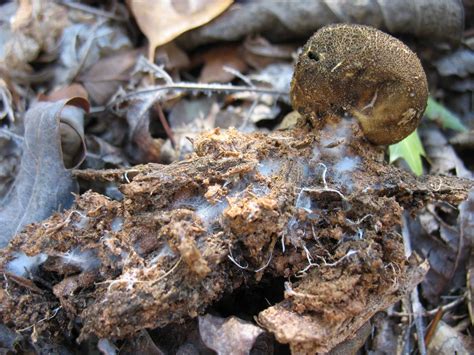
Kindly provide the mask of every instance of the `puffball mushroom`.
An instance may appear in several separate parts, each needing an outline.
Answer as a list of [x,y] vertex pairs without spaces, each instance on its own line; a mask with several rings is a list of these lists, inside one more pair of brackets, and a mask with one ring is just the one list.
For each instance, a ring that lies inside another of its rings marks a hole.
[[345,24],[336,24],[321,28],[309,39],[298,58],[291,85],[291,98],[293,107],[305,118],[321,126],[326,118],[346,112],[357,118],[366,138],[374,144],[393,144],[402,140],[416,129],[425,110],[428,97],[428,86],[426,76],[418,57],[405,45],[397,39],[383,32],[368,26]]

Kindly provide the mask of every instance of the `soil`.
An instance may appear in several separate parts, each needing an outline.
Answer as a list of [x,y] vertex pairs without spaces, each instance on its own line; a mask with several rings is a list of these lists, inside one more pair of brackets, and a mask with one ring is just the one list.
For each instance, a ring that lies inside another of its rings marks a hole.
[[[406,259],[400,229],[403,210],[414,213],[430,201],[442,200],[458,206],[474,183],[461,178],[437,176],[417,178],[384,162],[383,150],[365,141],[357,123],[348,118],[317,131],[303,123],[290,130],[245,134],[233,129],[206,132],[193,142],[195,151],[187,160],[166,165],[152,164],[137,166],[129,170],[99,171],[87,170],[75,171],[80,179],[114,181],[123,194],[123,200],[113,200],[92,190],[78,197],[72,208],[41,223],[30,225],[1,252],[0,266],[4,271],[0,301],[2,306],[1,321],[16,330],[66,342],[81,341],[91,336],[113,339],[127,339],[146,329],[179,325],[207,312],[234,293],[268,284],[277,301],[269,307],[250,307],[259,324],[273,334],[280,343],[289,343],[295,354],[329,350],[342,341],[350,338],[377,312],[396,302],[421,281],[429,266],[414,255]],[[48,258],[27,278],[9,273],[9,264],[21,251],[29,256],[44,254]]]

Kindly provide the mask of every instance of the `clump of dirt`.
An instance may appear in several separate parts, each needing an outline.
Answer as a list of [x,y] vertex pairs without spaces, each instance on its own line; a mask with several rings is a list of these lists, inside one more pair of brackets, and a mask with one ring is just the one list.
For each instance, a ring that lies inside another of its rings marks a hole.
[[[365,141],[356,122],[344,119],[336,126],[328,125],[318,133],[303,127],[288,131],[244,134],[232,129],[211,131],[194,140],[195,152],[190,159],[169,165],[148,164],[121,171],[80,171],[76,174],[85,179],[116,180],[125,198],[117,202],[91,191],[78,197],[70,210],[28,227],[13,239],[1,255],[0,265],[4,273],[0,301],[2,306],[1,321],[17,330],[32,331],[41,336],[83,340],[92,335],[102,338],[128,338],[145,329],[180,323],[205,313],[208,308],[243,285],[256,285],[262,280],[280,280],[285,283],[284,301],[259,313],[258,319],[261,326],[274,333],[278,340],[301,352],[326,351],[353,334],[376,312],[392,304],[421,280],[428,267],[416,258],[406,260],[400,235],[401,215],[404,209],[415,211],[429,201],[440,198],[456,205],[466,197],[472,182],[452,177],[442,177],[418,179],[383,162],[381,150]],[[23,265],[29,272],[19,274],[17,266],[21,253],[31,257],[41,255],[35,262]]]

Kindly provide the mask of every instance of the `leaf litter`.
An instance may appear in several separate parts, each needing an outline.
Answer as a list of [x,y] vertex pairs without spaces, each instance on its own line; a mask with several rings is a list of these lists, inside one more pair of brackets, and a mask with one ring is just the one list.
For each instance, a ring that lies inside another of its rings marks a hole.
[[[1,21],[3,42],[0,47],[2,150],[0,177],[3,191],[11,190],[2,200],[1,292],[1,349],[41,352],[76,351],[87,347],[106,354],[125,353],[296,353],[376,351],[390,352],[416,348],[430,352],[465,351],[472,317],[471,212],[469,192],[472,186],[469,162],[449,145],[449,135],[430,126],[420,128],[432,174],[418,178],[384,162],[384,151],[366,142],[358,125],[348,116],[315,132],[290,111],[288,93],[295,51],[321,24],[352,20],[426,39],[457,43],[462,32],[461,9],[455,0],[446,4],[452,11],[440,21],[440,2],[432,1],[423,11],[431,20],[416,27],[418,11],[409,11],[403,23],[401,1],[354,7],[346,2],[316,2],[310,6],[283,1],[273,5],[256,2],[164,2],[147,8],[142,1],[128,1],[127,6],[107,2],[96,7],[80,3],[24,1],[17,7],[2,5],[14,19],[11,26]],[[74,96],[88,97],[93,105],[90,114],[63,105]],[[432,75],[452,76],[448,63],[457,56],[445,51]],[[132,15],[149,41],[147,62],[140,56],[147,51],[128,19]],[[470,80],[471,72],[464,70],[456,81],[455,91]],[[157,12],[174,15],[174,21],[149,21]],[[407,258],[405,235],[408,230],[414,254]],[[439,81],[449,102],[452,85]],[[473,127],[464,113],[456,126]],[[13,167],[23,151],[20,167]],[[296,15],[304,8],[308,16]],[[48,25],[44,18],[57,18]],[[423,320],[432,320],[424,329]],[[51,102],[36,103],[37,98]]]

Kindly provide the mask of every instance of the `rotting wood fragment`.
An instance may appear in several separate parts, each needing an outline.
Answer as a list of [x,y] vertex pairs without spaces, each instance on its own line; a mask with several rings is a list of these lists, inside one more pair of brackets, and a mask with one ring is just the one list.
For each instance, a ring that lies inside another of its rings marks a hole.
[[[428,266],[416,259],[406,260],[399,232],[403,208],[415,212],[430,200],[444,200],[456,206],[465,198],[473,182],[453,177],[426,177],[419,179],[382,162],[381,149],[365,142],[356,122],[342,119],[338,126],[329,125],[319,132],[309,131],[304,127],[290,131],[244,134],[232,129],[211,131],[194,140],[195,154],[188,160],[166,166],[153,164],[134,167],[124,180],[125,171],[103,172],[76,172],[81,178],[119,180],[123,201],[114,201],[92,191],[78,197],[72,209],[40,223],[30,225],[13,239],[1,255],[0,266],[8,272],[9,264],[20,251],[30,256],[41,254],[47,255],[47,260],[38,266],[37,275],[52,285],[52,290],[38,284],[44,293],[25,295],[21,285],[3,280],[1,321],[18,330],[34,325],[38,334],[64,336],[69,321],[80,325],[80,341],[91,335],[101,338],[128,338],[147,328],[156,328],[198,316],[226,293],[230,293],[245,283],[250,285],[263,278],[290,277],[283,302],[259,313],[259,322],[282,342],[290,343],[293,350],[303,353],[328,350],[353,334],[375,313],[394,303],[421,281]],[[72,276],[87,273],[87,282],[77,282]],[[61,307],[56,316],[46,321],[38,322],[51,316],[51,310]],[[217,190],[222,197],[214,200],[209,192]],[[300,332],[303,325],[308,325],[311,334]],[[64,290],[69,281],[72,292],[66,294]]]

